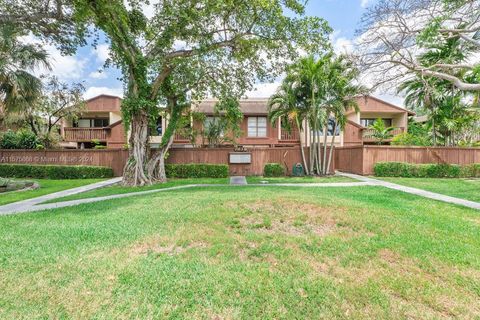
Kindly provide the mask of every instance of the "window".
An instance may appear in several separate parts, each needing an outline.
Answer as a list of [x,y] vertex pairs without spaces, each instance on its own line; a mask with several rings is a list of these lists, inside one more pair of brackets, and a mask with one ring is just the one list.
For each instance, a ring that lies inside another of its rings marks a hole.
[[90,128],[94,127],[96,128],[103,127],[107,127],[109,124],[109,119],[107,118],[85,118],[81,119],[77,119],[79,120],[74,124],[74,127],[85,128]]
[[265,117],[248,117],[248,137],[267,137],[267,118]]
[[[361,121],[361,125],[365,127],[369,127],[369,126],[373,125],[373,124],[376,120],[376,118],[362,118]],[[389,119],[385,118],[381,120],[383,120],[386,127],[391,127],[392,125],[392,119]]]
[[154,134],[156,134],[156,136],[162,136],[163,132],[163,130],[162,117],[158,117],[156,123]]
[[[334,119],[329,119],[328,126],[328,136],[332,136],[334,135],[335,121]],[[339,136],[340,134],[340,128],[341,127],[337,126],[335,131],[335,136]]]
[[[328,132],[327,136],[333,136],[333,132],[335,124],[335,120],[333,119],[329,119],[328,122]],[[338,125],[336,129],[335,135],[338,136],[340,135],[340,128]],[[323,136],[323,130],[320,130],[319,133],[320,136]],[[313,132],[312,133],[313,135]]]

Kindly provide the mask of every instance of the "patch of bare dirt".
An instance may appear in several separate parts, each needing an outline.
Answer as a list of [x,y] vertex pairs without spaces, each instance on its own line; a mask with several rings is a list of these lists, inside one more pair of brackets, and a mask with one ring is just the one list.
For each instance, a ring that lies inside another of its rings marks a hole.
[[302,203],[285,200],[277,201],[258,201],[241,204],[235,204],[236,208],[251,214],[245,215],[239,219],[239,224],[241,228],[253,230],[267,234],[280,233],[295,236],[299,236],[311,233],[321,236],[325,236],[335,230],[337,226],[337,220],[332,213],[338,209],[334,209],[309,203]]

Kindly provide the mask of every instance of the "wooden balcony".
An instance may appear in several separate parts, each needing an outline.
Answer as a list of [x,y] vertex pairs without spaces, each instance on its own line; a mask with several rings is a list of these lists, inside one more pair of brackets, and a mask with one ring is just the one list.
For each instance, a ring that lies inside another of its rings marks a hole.
[[300,138],[298,130],[294,129],[292,129],[289,133],[289,131],[282,128],[281,127],[280,137],[280,141],[283,142],[296,142],[300,141]]
[[178,132],[176,132],[174,138],[174,143],[186,143],[190,142],[190,140],[188,136],[185,136]]
[[[379,140],[374,137],[375,130],[371,129],[368,128],[363,130],[363,134],[362,134],[364,143],[365,142],[376,142]],[[401,127],[397,127],[389,133],[393,136],[392,137],[405,132],[405,128]],[[389,142],[393,139],[387,139],[383,141],[385,142]]]
[[93,140],[97,140],[101,142],[107,141],[108,133],[110,129],[108,128],[74,128],[70,127],[68,128],[64,128],[64,135],[63,140],[69,142],[90,142]]

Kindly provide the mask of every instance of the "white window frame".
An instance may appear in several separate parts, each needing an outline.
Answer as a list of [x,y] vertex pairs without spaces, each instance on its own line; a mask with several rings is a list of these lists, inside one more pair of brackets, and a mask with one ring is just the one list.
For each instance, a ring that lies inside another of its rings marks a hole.
[[[250,138],[267,138],[268,136],[268,130],[267,117],[261,116],[254,116],[250,117],[250,115],[247,119],[247,136]],[[260,118],[265,119],[264,124],[265,122],[265,125],[260,127],[259,124],[259,119],[262,119]],[[260,135],[259,133],[259,129],[262,129],[265,128],[265,135]],[[252,124],[251,123],[251,118],[256,123]],[[251,132],[251,128],[253,132],[255,133]]]

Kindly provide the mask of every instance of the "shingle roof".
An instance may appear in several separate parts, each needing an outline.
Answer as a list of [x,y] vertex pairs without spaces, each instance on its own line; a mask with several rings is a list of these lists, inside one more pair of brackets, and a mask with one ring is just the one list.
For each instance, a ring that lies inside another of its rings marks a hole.
[[[240,108],[243,114],[250,115],[268,115],[268,98],[263,99],[244,99],[240,100]],[[194,104],[194,109],[195,111],[207,114],[215,114],[215,106],[218,100],[214,99],[207,99],[209,100],[204,100],[197,104]]]

